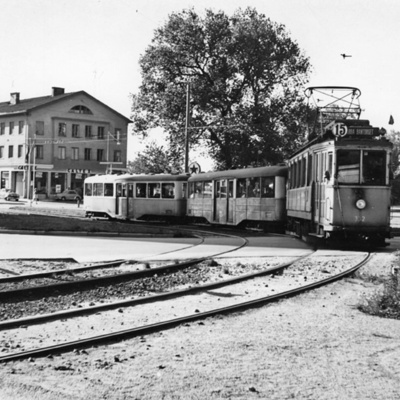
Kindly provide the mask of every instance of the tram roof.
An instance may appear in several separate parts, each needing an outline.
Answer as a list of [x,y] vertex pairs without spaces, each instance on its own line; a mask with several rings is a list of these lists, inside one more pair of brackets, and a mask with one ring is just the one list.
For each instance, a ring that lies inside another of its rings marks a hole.
[[221,178],[241,178],[256,177],[260,176],[264,177],[283,176],[287,176],[287,166],[267,166],[265,167],[261,167],[241,169],[237,169],[222,171],[203,173],[192,175],[189,179],[189,181],[198,181],[211,180]]
[[131,174],[113,175],[107,174],[109,175],[100,175],[92,176],[86,179],[85,182],[90,183],[101,183],[99,182],[108,183],[113,183],[136,182],[156,182],[187,181],[189,175],[183,174],[153,174],[155,175],[147,174]]

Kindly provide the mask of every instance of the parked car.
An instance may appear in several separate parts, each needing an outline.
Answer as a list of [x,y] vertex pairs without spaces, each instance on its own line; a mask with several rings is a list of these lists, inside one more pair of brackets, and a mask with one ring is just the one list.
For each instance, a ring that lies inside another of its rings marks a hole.
[[79,193],[75,190],[71,190],[67,189],[60,193],[56,194],[55,199],[55,200],[70,201],[74,201],[81,200],[82,198]]
[[6,189],[4,188],[0,190],[0,199],[4,199],[7,201],[18,201],[20,197],[19,194],[18,194],[10,189]]

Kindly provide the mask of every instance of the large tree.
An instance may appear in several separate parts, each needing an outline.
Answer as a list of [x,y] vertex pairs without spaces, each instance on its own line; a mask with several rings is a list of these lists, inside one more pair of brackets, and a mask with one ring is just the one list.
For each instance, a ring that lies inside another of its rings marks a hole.
[[273,22],[252,8],[237,11],[230,17],[223,12],[206,11],[204,16],[197,15],[192,9],[171,14],[165,25],[156,30],[151,44],[141,58],[142,84],[137,94],[133,95],[132,117],[136,133],[144,135],[149,128],[161,127],[169,134],[171,148],[183,152],[186,115],[186,87],[190,82],[190,145],[195,146],[201,141],[206,143],[219,168],[228,168],[259,164],[274,164],[282,161],[303,139],[302,124],[304,113],[303,90],[310,68],[309,60],[302,53],[297,43],[290,38],[284,26]]

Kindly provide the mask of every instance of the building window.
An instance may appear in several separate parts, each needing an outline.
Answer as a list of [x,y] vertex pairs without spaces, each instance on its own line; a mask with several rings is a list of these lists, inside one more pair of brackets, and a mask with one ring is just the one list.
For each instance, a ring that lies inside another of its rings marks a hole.
[[21,134],[23,133],[24,125],[24,121],[19,121],[18,126],[18,133]]
[[36,152],[36,159],[43,159],[44,152],[43,149],[43,145],[37,145],[35,146]]
[[104,150],[102,149],[98,149],[97,152],[97,161],[104,161]]
[[121,150],[115,150],[114,153],[114,160],[112,161],[116,162],[120,162],[122,161],[121,156]]
[[72,160],[79,160],[79,148],[73,147],[72,150]]
[[84,114],[88,114],[92,115],[93,114],[89,108],[85,106],[81,105],[77,105],[70,109],[69,113]]
[[14,130],[14,122],[10,122],[9,125],[9,134],[12,135]]
[[4,158],[4,146],[0,146],[0,159]]
[[72,137],[76,137],[75,138],[79,137],[80,125],[78,124],[73,124],[72,127]]
[[104,139],[104,127],[100,126],[99,128],[98,126],[98,139]]
[[92,136],[92,126],[90,125],[86,125],[85,128],[85,138],[91,138]]
[[89,161],[91,160],[91,148],[85,148],[84,151],[84,160]]
[[36,121],[36,135],[44,135],[44,121]]
[[58,158],[63,160],[66,159],[66,147],[60,147],[62,146],[58,147]]
[[66,135],[66,124],[67,123],[61,122],[59,124],[58,132],[58,136],[60,136],[65,137]]
[[23,145],[18,145],[18,158],[21,158],[23,154]]
[[8,147],[8,158],[13,158],[13,147],[12,145]]
[[5,133],[5,123],[3,122],[1,123],[0,124],[0,135],[4,135]]

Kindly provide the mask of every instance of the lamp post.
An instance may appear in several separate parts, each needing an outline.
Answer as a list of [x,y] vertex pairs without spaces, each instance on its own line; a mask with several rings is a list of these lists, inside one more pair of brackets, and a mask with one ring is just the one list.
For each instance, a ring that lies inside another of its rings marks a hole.
[[120,134],[121,133],[117,132],[117,136],[114,136],[111,132],[107,132],[107,161],[105,162],[100,162],[100,164],[105,164],[109,165],[110,169],[110,174],[112,174],[112,165],[115,164],[122,164],[122,162],[118,162],[112,161],[109,160],[110,142],[110,137],[114,139],[115,140],[117,145],[119,145],[121,144],[120,139]]

